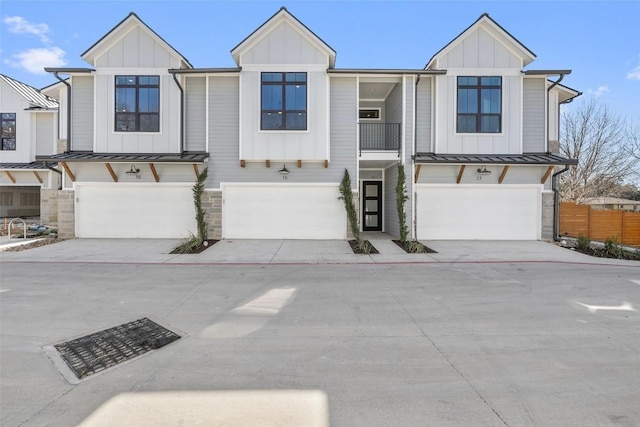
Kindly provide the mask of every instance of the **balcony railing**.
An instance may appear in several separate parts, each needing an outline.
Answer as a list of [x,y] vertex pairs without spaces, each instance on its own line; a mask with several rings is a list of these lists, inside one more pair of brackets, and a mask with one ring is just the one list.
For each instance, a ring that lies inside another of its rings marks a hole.
[[396,151],[400,154],[401,144],[401,123],[360,123],[360,154],[363,151]]

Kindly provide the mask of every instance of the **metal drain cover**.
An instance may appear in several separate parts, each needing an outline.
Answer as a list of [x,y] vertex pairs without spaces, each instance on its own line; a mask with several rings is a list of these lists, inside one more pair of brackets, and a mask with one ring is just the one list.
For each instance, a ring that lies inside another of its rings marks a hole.
[[180,338],[179,335],[146,318],[137,320],[75,339],[53,346],[62,359],[71,370],[77,379],[82,379],[132,359],[152,350],[160,348]]

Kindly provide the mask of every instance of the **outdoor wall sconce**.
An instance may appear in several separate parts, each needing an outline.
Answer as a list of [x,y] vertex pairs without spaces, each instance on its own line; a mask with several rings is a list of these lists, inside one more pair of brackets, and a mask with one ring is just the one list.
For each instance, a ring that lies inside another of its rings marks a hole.
[[286,167],[286,164],[284,164],[282,169],[281,169],[278,171],[281,175],[283,179],[283,180],[287,180],[287,177],[289,173],[289,171]]
[[136,166],[132,164],[129,171],[126,172],[126,174],[133,175],[137,176],[136,177],[136,179],[140,179],[140,169],[136,167]]
[[488,171],[485,166],[482,166],[482,168],[478,168],[477,171],[478,174],[483,176],[485,175],[489,175],[492,173],[489,169]]

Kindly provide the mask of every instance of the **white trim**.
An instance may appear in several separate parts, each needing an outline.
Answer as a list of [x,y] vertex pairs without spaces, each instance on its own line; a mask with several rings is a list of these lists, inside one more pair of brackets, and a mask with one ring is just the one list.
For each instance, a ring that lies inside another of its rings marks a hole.
[[277,64],[270,63],[266,64],[250,64],[242,66],[242,71],[253,72],[302,72],[301,69],[304,69],[304,72],[324,72],[327,70],[327,65],[323,64]]
[[209,77],[205,76],[205,115],[206,113],[205,120],[205,149],[207,153],[210,153],[210,86]]
[[[325,106],[326,110],[325,130],[326,134],[325,147],[325,154],[326,160],[330,162],[331,131],[330,127],[331,117],[331,83],[328,74],[324,73],[324,82],[326,89],[326,102]],[[307,120],[309,119],[309,115],[307,110]],[[308,92],[308,86],[307,89]]]
[[[355,151],[355,155],[356,163],[355,161],[356,171],[356,182],[359,182],[360,168],[360,162],[361,158],[360,153],[361,153],[360,146],[360,127],[357,119],[356,128],[356,136]],[[356,86],[356,109],[355,113],[357,118],[359,114],[360,100],[360,77],[356,76],[355,84]]]
[[405,152],[406,146],[406,129],[407,125],[406,118],[407,111],[406,87],[406,76],[403,76],[402,81],[402,95],[401,99],[402,105],[402,132],[401,159],[401,163],[404,167],[405,162],[406,150]]

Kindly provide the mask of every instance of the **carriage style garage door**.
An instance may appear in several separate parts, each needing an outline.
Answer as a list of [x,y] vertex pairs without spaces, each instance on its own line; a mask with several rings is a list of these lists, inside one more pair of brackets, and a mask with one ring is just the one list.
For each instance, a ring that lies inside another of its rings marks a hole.
[[223,238],[282,239],[346,239],[346,216],[343,202],[337,198],[340,196],[338,185],[334,184],[321,185],[315,184],[225,184],[223,188],[223,197],[222,232]]
[[192,194],[192,184],[161,184],[97,183],[87,184],[77,183],[75,190],[75,218],[76,236],[83,238],[183,238],[188,237],[190,232],[196,233],[194,202]]
[[416,216],[417,224],[417,238],[424,240],[539,240],[541,236],[541,194],[542,186],[534,185],[434,185],[422,184],[417,186]]

